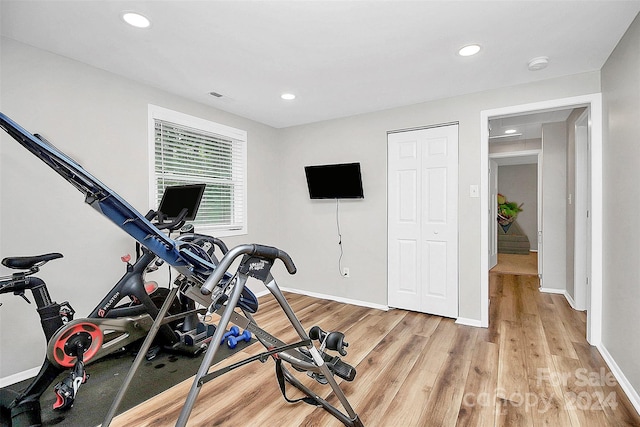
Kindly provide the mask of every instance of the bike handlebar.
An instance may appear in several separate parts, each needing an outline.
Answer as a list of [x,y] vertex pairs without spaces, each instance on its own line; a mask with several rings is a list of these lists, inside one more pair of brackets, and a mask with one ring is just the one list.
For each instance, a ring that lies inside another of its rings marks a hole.
[[212,274],[205,281],[200,290],[203,295],[207,295],[211,294],[216,284],[220,282],[235,259],[241,255],[253,255],[272,260],[279,259],[282,261],[290,274],[295,274],[297,270],[291,258],[286,252],[274,247],[256,244],[245,244],[234,247],[226,253]]
[[254,255],[272,260],[279,259],[282,261],[290,274],[295,274],[297,270],[290,256],[285,252],[275,247],[256,244],[253,244],[253,251],[246,253],[249,255]]
[[183,208],[175,219],[168,223],[163,222],[166,218],[162,212],[150,210],[144,217],[150,221],[151,221],[157,217],[157,221],[152,224],[160,230],[168,229],[172,231],[177,229],[181,227],[185,222],[184,218],[188,215],[188,208]]

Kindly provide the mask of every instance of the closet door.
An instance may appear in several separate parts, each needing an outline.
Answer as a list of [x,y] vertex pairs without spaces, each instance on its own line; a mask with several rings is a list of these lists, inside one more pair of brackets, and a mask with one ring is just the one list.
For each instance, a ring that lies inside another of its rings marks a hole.
[[458,189],[458,125],[449,125],[388,134],[388,306],[456,318],[458,314],[458,215],[457,211]]

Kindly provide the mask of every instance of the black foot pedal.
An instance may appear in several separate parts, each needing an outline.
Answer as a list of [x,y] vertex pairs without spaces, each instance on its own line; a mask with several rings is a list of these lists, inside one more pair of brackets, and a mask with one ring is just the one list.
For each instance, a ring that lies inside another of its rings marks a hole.
[[347,381],[353,381],[356,375],[356,369],[342,360],[336,356],[331,362],[327,362],[328,367],[334,374]]
[[[347,381],[354,381],[356,374],[356,369],[347,363],[343,361],[337,356],[332,356],[322,351],[320,353],[327,366],[332,373],[343,379]],[[311,356],[307,349],[301,348],[300,351],[307,356],[311,358]],[[325,381],[323,382],[319,379],[315,377],[313,378],[317,381],[323,384],[326,384],[326,379],[322,378]]]
[[79,389],[80,385],[85,383],[89,376],[84,369],[84,364],[82,361],[78,361],[69,375],[60,382],[54,386],[54,391],[56,396],[56,400],[53,405],[53,410],[66,410],[72,407]]

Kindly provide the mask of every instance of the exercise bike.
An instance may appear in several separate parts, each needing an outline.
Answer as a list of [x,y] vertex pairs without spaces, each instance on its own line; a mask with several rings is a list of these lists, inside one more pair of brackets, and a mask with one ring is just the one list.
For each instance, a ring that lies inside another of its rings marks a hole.
[[[4,258],[3,266],[19,271],[0,280],[0,294],[12,293],[30,302],[25,293],[31,291],[47,343],[46,358],[38,373],[24,391],[17,393],[10,390],[0,390],[0,404],[3,419],[10,420],[8,425],[19,426],[41,425],[40,397],[64,370],[70,369],[69,375],[55,385],[56,402],[53,409],[64,410],[72,406],[80,386],[87,380],[85,365],[118,351],[140,340],[146,336],[169,292],[167,288],[158,287],[152,282],[145,282],[145,273],[157,269],[161,261],[145,247],[137,245],[137,260],[132,263],[130,257],[123,257],[127,271],[86,318],[73,319],[75,312],[68,302],[59,304],[52,300],[45,282],[34,276],[45,263],[64,257],[59,252],[37,256]],[[145,356],[151,360],[160,350],[196,355],[204,351],[215,330],[215,326],[203,324],[197,315],[204,313],[204,309],[197,310],[193,300],[180,295],[172,303],[169,313],[174,316],[159,328],[156,344]],[[159,209],[174,210],[178,203],[175,199],[181,200],[198,186],[167,187],[158,211],[151,211],[144,217],[154,221],[158,228],[172,232],[185,228],[186,218],[194,218],[204,186],[188,200],[188,208],[181,209],[179,214],[168,216]],[[213,261],[216,248],[224,253],[228,250],[222,241],[208,236],[206,245],[198,245],[198,234],[186,233],[180,238],[199,249],[199,256]],[[184,280],[180,274],[177,280]]]

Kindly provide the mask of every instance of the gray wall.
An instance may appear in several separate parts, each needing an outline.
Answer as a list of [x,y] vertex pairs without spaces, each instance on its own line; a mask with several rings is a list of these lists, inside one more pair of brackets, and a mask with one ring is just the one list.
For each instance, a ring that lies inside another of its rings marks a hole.
[[633,23],[605,64],[602,70],[602,86],[604,115],[603,180],[603,221],[603,343],[636,391],[640,391],[640,364],[638,360],[640,349],[640,231],[638,225],[638,215],[640,211],[640,192],[638,187],[640,177],[640,14]]
[[510,142],[503,142],[497,143],[489,141],[489,154],[502,153],[524,151],[541,150],[542,146],[542,138],[535,138],[533,139],[529,139]]
[[543,135],[542,140],[543,157],[542,168],[542,217],[543,240],[542,245],[542,281],[541,286],[544,288],[566,290],[566,207],[565,203],[566,193],[566,155],[567,145],[566,122],[544,124],[542,128]]
[[518,215],[517,222],[529,239],[530,245],[530,250],[537,250],[537,239],[538,217],[537,213],[538,207],[538,189],[537,164],[524,164],[522,165],[508,165],[500,166],[498,170],[498,191],[506,197],[509,202],[514,202],[518,204],[523,204],[522,210]]
[[566,121],[567,143],[566,169],[567,173],[566,180],[566,195],[565,199],[566,205],[566,260],[567,264],[566,275],[566,289],[571,298],[575,301],[574,264],[575,226],[575,192],[576,188],[575,175],[576,171],[575,158],[576,153],[575,148],[575,123],[580,116],[585,110],[585,108],[576,108],[569,116]]
[[[29,129],[46,136],[141,210],[148,208],[146,110],[148,102],[249,131],[249,236],[228,240],[230,244],[252,241],[280,246],[292,255],[300,271],[294,277],[275,270],[280,285],[385,306],[387,299],[386,161],[387,131],[440,123],[459,121],[459,258],[460,318],[480,320],[480,265],[480,219],[480,199],[469,197],[469,185],[480,185],[480,114],[482,110],[600,92],[600,72],[592,72],[329,121],[278,130],[164,93],[88,66],[10,41],[2,40],[2,111]],[[52,294],[57,301],[70,300],[80,315],[88,313],[98,299],[120,275],[123,267],[118,257],[133,247],[127,236],[83,203],[81,194],[2,133],[0,256],[61,250],[66,258],[47,266],[45,278],[52,283]],[[344,250],[343,265],[351,268],[351,279],[339,277],[335,203],[309,200],[303,169],[304,165],[344,161],[362,162],[365,200],[340,203],[340,221]],[[0,376],[5,376],[39,365],[43,354],[34,352],[18,360],[8,347],[26,345],[37,349],[43,340],[38,330],[17,331],[15,324],[37,325],[35,315],[19,300],[0,309]],[[11,207],[22,206],[20,213]]]
[[[480,320],[480,275],[487,272],[480,272],[480,229],[487,226],[480,223],[480,199],[469,197],[469,185],[480,185],[480,113],[484,110],[539,101],[600,92],[599,73],[595,72],[495,90],[335,120],[284,129],[281,140],[283,146],[280,173],[283,187],[282,220],[286,225],[281,238],[291,252],[297,255],[299,272],[291,283],[299,289],[381,304],[387,304],[386,169],[387,131],[459,121],[459,316],[468,319]],[[341,227],[345,249],[343,265],[350,267],[352,278],[346,279],[339,277],[337,265],[339,252],[335,228],[335,204],[309,200],[302,169],[308,163],[358,161],[362,162],[365,200],[340,204]]]
[[[251,241],[271,242],[277,233],[277,185],[268,177],[279,156],[275,129],[174,96],[77,62],[3,38],[1,46],[1,111],[32,132],[39,132],[144,213],[149,207],[147,120],[147,105],[151,103],[248,131],[249,235],[227,240],[230,244]],[[49,264],[40,273],[49,284],[52,297],[59,302],[69,300],[79,316],[87,315],[124,272],[120,256],[135,249],[131,238],[83,202],[83,195],[6,134],[0,130],[0,232],[0,257],[62,251],[65,257]],[[38,366],[44,358],[44,340],[35,308],[18,298],[4,295],[0,309],[0,378]],[[9,272],[0,266],[0,276]],[[24,349],[19,357],[14,348]]]

